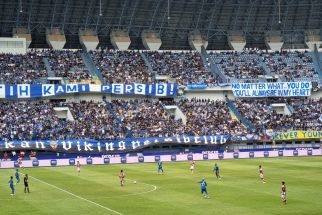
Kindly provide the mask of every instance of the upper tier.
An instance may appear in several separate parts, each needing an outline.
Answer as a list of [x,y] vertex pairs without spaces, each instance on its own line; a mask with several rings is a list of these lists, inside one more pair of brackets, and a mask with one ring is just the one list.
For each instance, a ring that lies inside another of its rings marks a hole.
[[[29,50],[27,54],[23,55],[0,54],[0,79],[1,83],[11,84],[34,83],[45,83],[48,77],[55,78],[60,78],[67,83],[91,82],[98,77],[94,75],[96,71],[94,67],[97,67],[103,81],[107,83],[141,83],[145,84],[150,83],[177,83],[181,85],[194,84],[206,84],[209,86],[216,86],[223,81],[221,74],[230,82],[258,82],[258,80],[265,81],[269,79],[274,79],[278,81],[299,81],[308,80],[314,82],[319,82],[319,69],[315,58],[312,53],[304,51],[288,52],[289,51],[277,52],[270,52],[254,50],[250,50],[242,52],[229,51],[221,52],[212,52],[203,55],[194,51],[167,51],[151,52],[107,50],[90,52],[89,55],[81,50],[76,51],[66,50],[61,51],[53,50]],[[89,56],[86,61],[85,55]]]

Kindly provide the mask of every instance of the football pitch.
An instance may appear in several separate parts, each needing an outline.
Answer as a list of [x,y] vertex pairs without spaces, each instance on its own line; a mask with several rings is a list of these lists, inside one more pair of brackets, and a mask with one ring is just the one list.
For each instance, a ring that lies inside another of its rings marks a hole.
[[[10,196],[9,177],[14,175],[14,170],[0,170],[0,214],[13,215],[18,214],[31,215],[98,215],[102,214],[121,215],[165,215],[188,214],[213,215],[222,214],[226,215],[233,214],[243,215],[286,214],[322,214],[322,157],[294,157],[292,158],[275,158],[205,161],[197,161],[195,171],[192,175],[189,170],[189,162],[178,162],[164,163],[163,167],[165,171],[165,175],[157,175],[157,163],[127,164],[91,166],[82,166],[81,174],[77,176],[76,167],[53,167],[25,169],[20,172],[29,174],[30,195],[23,192],[23,175],[20,182],[16,187],[16,196]],[[209,199],[203,198],[200,192],[200,186],[199,182],[205,176],[208,186]],[[287,193],[287,206],[282,206],[280,194],[282,180],[286,181]],[[213,167],[216,161],[219,164],[222,180],[217,180],[213,173]],[[125,186],[121,187],[119,183],[118,174],[121,169],[125,170],[126,176]],[[258,167],[261,163],[263,167],[267,183],[263,184],[260,180],[258,174]]]

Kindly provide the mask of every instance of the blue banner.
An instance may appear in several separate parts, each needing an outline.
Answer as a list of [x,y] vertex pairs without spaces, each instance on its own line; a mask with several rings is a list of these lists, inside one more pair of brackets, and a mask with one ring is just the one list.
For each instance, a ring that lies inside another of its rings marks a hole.
[[233,83],[232,86],[233,93],[235,97],[288,97],[309,96],[311,95],[312,83],[310,82],[275,82],[271,83]]
[[174,137],[152,138],[130,138],[115,140],[84,140],[86,139],[78,140],[56,140],[58,141],[50,140],[28,141],[0,141],[0,151],[30,150],[44,150],[62,152],[78,152],[99,153],[104,152],[123,151],[127,151],[140,149],[151,145],[158,144],[166,143],[179,144],[195,144],[206,145],[223,144],[227,142],[231,135],[217,135],[215,136],[182,136]]
[[206,84],[188,84],[186,85],[188,89],[205,89],[209,86]]
[[44,84],[20,84],[16,85],[0,85],[0,98],[22,98],[43,97],[59,95],[74,93],[85,93],[94,92],[116,94],[129,94],[138,95],[161,96],[175,96],[177,92],[177,84],[107,84],[103,85],[85,84],[68,84],[64,85]]

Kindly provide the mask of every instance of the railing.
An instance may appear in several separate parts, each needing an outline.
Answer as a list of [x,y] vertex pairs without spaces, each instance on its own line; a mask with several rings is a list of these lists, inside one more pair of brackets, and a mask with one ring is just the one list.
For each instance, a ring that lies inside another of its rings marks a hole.
[[[116,121],[115,125],[118,130],[120,131],[122,130],[121,127],[123,123],[117,116],[114,111],[110,103],[111,102],[105,101],[104,102],[105,106],[109,111],[112,116],[113,116]],[[132,136],[132,131],[127,129],[126,127],[124,131],[125,132],[128,138],[132,138],[133,134]]]
[[111,115],[115,118],[117,123],[116,124],[117,128],[118,126],[119,128],[122,123],[122,121],[118,118],[117,117],[110,103],[111,102],[105,101],[104,102],[105,106],[109,111]]
[[227,105],[230,109],[240,121],[243,124],[250,130],[252,130],[254,132],[257,130],[255,126],[248,120],[240,114],[240,113],[234,105],[232,101],[227,98],[226,99]]
[[295,110],[294,110],[293,106],[292,106],[289,104],[287,104],[287,107],[291,114],[294,113]]
[[49,61],[47,57],[44,57],[43,60],[44,64],[48,74],[48,77],[56,77],[56,75],[54,71],[52,71]]
[[320,56],[320,52],[319,54],[316,43],[314,47],[313,58],[314,64],[316,68],[317,69],[318,69],[319,78],[322,79],[322,64]]
[[148,68],[148,70],[153,76],[154,81],[156,79],[156,75],[157,75],[155,71],[154,72],[151,64],[144,53],[142,52],[140,52],[140,54],[142,58],[145,63],[145,64]]
[[[209,69],[210,69],[210,71],[219,76],[223,83],[224,82],[228,82],[228,80],[226,76],[218,69],[217,65],[216,65],[211,61],[209,56],[207,52],[206,51],[206,50],[202,45],[201,50],[201,57],[204,63],[206,68]],[[210,67],[206,64],[210,63]],[[208,63],[206,59],[209,59],[209,61]]]
[[82,58],[84,62],[85,65],[92,75],[92,76],[96,76],[100,81],[103,84],[107,83],[106,82],[100,70],[98,70],[94,62],[93,61],[93,60],[88,52],[84,51],[82,54]]
[[273,74],[268,67],[264,61],[260,58],[259,57],[260,65],[265,71],[266,75],[271,76],[273,76]]

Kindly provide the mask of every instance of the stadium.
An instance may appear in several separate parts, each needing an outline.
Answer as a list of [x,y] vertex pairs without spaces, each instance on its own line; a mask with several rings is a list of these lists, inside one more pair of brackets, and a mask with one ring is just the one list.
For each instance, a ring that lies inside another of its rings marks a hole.
[[268,215],[299,214],[322,215],[322,148],[322,0],[17,0],[0,0],[0,214],[51,215],[63,214],[76,215],[180,215],[191,214],[210,215],[217,214]]

